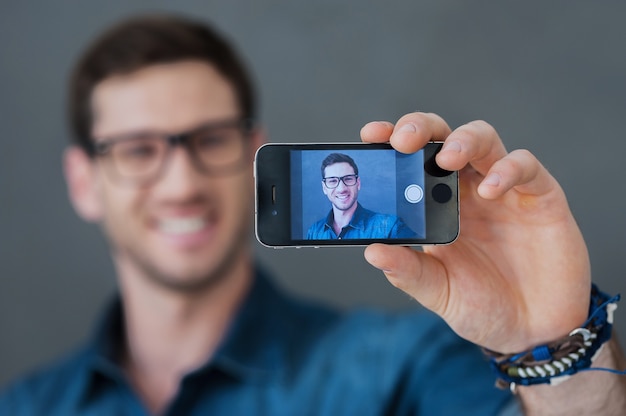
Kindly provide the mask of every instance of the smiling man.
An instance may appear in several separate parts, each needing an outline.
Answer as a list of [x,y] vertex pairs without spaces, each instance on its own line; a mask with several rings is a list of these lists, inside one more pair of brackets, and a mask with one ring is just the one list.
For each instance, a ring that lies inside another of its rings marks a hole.
[[[72,200],[82,218],[100,223],[110,242],[123,298],[126,338],[120,359],[130,382],[151,410],[162,410],[179,388],[180,376],[198,367],[214,353],[251,282],[252,264],[249,242],[250,210],[252,205],[251,163],[253,151],[262,141],[259,131],[252,129],[232,82],[212,64],[195,59],[156,63],[130,71],[120,71],[96,82],[89,98],[93,111],[93,122],[86,148],[73,147],[66,152],[66,171]],[[74,86],[82,85],[89,76],[84,67],[79,67]]]
[[393,215],[376,213],[363,207],[358,201],[358,195],[361,188],[361,182],[357,165],[351,156],[341,153],[331,153],[321,163],[322,185],[322,190],[331,203],[331,210],[327,216],[313,224],[308,230],[306,239],[315,240],[338,239],[359,239],[416,238],[417,234],[407,226],[401,218]]
[[[389,142],[401,152],[414,153],[431,140],[446,140],[436,160],[444,170],[460,170],[463,230],[457,241],[449,246],[425,247],[423,252],[400,246],[371,245],[365,251],[366,260],[383,271],[389,280],[435,313],[420,310],[399,314],[376,311],[341,311],[285,294],[255,263],[249,234],[254,206],[252,163],[254,151],[265,139],[257,123],[253,87],[234,49],[209,26],[177,16],[141,16],[119,23],[94,41],[77,64],[70,85],[70,117],[75,140],[64,155],[65,174],[73,207],[83,219],[99,225],[108,240],[119,288],[87,345],[51,365],[17,380],[0,393],[0,415],[426,415],[488,415],[519,411],[540,414],[625,414],[625,385],[615,374],[579,373],[557,386],[529,386],[520,389],[521,402],[494,386],[495,378],[479,346],[499,355],[520,353],[564,337],[586,322],[592,293],[589,260],[585,245],[559,184],[528,151],[507,152],[495,130],[485,122],[473,122],[453,130],[435,114],[410,113],[396,122],[369,122],[360,133],[365,142]],[[328,192],[340,211],[358,207],[358,169],[345,160],[322,169]],[[623,355],[614,339],[588,341],[594,348],[602,346],[594,364],[612,368],[624,366]],[[607,319],[590,330],[611,330]],[[328,273],[328,264],[322,264],[319,273]]]

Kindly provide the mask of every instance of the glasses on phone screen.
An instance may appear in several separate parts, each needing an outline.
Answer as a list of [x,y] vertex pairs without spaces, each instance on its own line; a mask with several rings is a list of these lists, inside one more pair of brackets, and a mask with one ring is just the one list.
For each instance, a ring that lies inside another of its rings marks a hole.
[[354,186],[357,182],[358,175],[354,174],[347,175],[340,177],[327,177],[322,179],[322,180],[327,188],[332,189],[337,188],[342,181],[346,186]]

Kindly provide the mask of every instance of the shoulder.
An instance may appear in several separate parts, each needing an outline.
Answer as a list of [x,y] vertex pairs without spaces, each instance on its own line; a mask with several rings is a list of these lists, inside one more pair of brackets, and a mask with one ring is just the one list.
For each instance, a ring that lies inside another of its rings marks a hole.
[[[423,309],[404,312],[393,312],[374,310],[357,310],[344,315],[328,328],[322,340],[328,359],[340,365],[347,375],[360,374],[364,379],[377,380],[362,388],[374,395],[385,392],[386,397],[394,397],[398,409],[415,409],[419,407],[427,415],[438,409],[447,414],[493,414],[510,399],[509,394],[494,388],[495,378],[480,348],[462,339],[452,331],[440,317]],[[464,413],[463,408],[475,406],[475,399],[482,402],[473,413]],[[411,411],[399,411],[400,414],[412,414]]]
[[333,306],[325,302],[282,291],[282,297],[272,300],[273,306],[281,311],[281,320],[283,325],[297,327],[300,335],[307,332],[311,332],[329,342],[337,341],[345,345],[344,340],[358,334],[359,338],[371,337],[372,341],[369,345],[374,346],[376,342],[383,348],[394,340],[406,344],[406,338],[409,334],[412,341],[418,343],[422,340],[436,341],[440,338],[444,339],[454,334],[438,316],[420,307],[407,311],[390,311],[374,307],[366,307],[347,310]]
[[312,227],[311,228],[315,227],[318,228],[322,228],[328,224],[332,223],[333,221],[333,211],[334,210],[330,209],[325,216],[314,222]]
[[377,212],[371,210],[366,208],[359,204],[358,208],[359,214],[361,217],[368,221],[372,221],[383,222],[387,223],[392,224],[399,221],[399,217],[391,214],[385,214]]
[[396,215],[380,213],[369,210],[364,210],[366,211],[362,217],[365,228],[375,228],[379,230],[385,230],[386,233],[391,233],[394,229],[401,228],[404,224],[402,220]]
[[322,361],[339,362],[342,366],[359,368],[368,363],[365,367],[388,375],[403,368],[409,363],[414,366],[424,360],[432,359],[440,350],[453,346],[466,349],[469,345],[456,336],[439,317],[421,308],[409,311],[397,312],[373,308],[362,308],[350,310],[335,309],[323,304],[297,298],[289,300],[289,306],[283,309],[287,317],[283,322],[285,333],[298,333],[298,345],[303,349],[300,353],[313,354]]
[[320,239],[329,238],[326,234],[329,228],[327,226],[329,219],[330,213],[325,217],[320,219],[312,224],[308,229],[306,239]]
[[316,221],[310,226],[309,230],[318,230],[324,227],[324,226],[327,222],[327,216]]
[[360,340],[366,342],[369,348],[379,349],[384,352],[393,351],[393,355],[397,358],[401,357],[397,354],[402,352],[409,354],[412,349],[419,349],[423,351],[429,349],[435,350],[444,343],[460,341],[456,336],[439,317],[419,307],[414,310],[398,312],[382,310],[371,308],[364,308],[347,312],[342,317],[338,326],[339,332],[345,336],[349,336],[358,333]]
[[7,386],[0,390],[0,414],[21,415],[47,414],[52,415],[68,414],[70,403],[75,403],[78,397],[84,381],[84,371],[86,359],[86,350],[82,349],[39,368],[13,381]]

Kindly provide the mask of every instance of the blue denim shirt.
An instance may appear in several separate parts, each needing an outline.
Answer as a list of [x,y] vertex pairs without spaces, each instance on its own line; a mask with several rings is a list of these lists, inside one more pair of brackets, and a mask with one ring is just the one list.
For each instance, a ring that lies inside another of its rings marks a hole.
[[[163,414],[180,416],[193,415],[345,416],[392,415],[492,415],[516,405],[509,393],[494,388],[494,377],[478,348],[459,339],[433,314],[418,311],[400,314],[363,310],[344,314],[316,304],[288,297],[277,289],[260,273],[218,352],[203,366],[182,378],[177,394]],[[0,394],[0,415],[20,416],[125,415],[148,415],[147,410],[131,387],[117,360],[123,339],[121,302],[116,301],[94,338],[87,347],[51,366],[15,383]]]
[[349,223],[344,227],[338,237],[333,228],[334,216],[332,208],[327,217],[316,222],[308,230],[306,238],[308,240],[347,239],[374,239],[397,238],[417,238],[416,233],[412,230],[397,216],[377,213],[367,209],[363,208],[361,204],[357,202],[357,207]]

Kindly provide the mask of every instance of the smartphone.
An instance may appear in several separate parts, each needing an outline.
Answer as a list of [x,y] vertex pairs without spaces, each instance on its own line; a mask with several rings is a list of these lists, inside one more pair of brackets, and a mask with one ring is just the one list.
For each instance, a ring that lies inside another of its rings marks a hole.
[[435,162],[435,156],[442,147],[442,142],[431,142],[414,154],[402,154],[387,144],[352,143],[266,144],[257,150],[254,164],[255,186],[255,231],[258,241],[265,246],[277,248],[290,247],[361,246],[377,242],[391,244],[414,245],[449,244],[457,238],[459,231],[459,207],[458,172],[443,170]]

